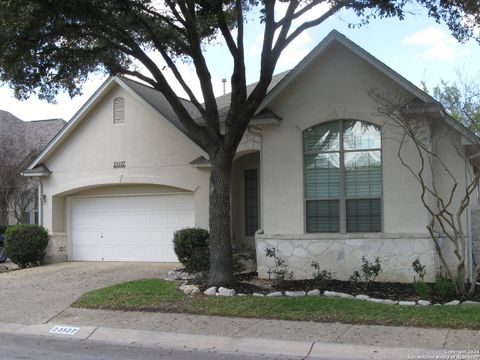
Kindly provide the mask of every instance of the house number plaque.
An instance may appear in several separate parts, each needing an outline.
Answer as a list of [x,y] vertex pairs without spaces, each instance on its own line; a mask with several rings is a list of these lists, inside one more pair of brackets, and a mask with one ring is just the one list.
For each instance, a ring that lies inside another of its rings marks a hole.
[[113,168],[126,168],[126,162],[124,161],[114,161]]

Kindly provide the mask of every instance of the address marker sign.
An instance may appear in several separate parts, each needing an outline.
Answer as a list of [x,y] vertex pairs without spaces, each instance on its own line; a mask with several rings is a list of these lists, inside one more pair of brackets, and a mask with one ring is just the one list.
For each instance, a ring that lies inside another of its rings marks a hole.
[[76,327],[62,326],[57,326],[59,325],[55,326],[48,332],[52,334],[67,335],[73,335],[79,331],[81,329]]

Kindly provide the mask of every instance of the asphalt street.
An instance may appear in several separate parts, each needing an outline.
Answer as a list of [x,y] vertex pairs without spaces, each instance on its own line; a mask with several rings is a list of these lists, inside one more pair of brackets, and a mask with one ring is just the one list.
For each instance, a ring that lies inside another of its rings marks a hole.
[[72,340],[56,339],[41,337],[18,336],[8,335],[0,335],[0,359],[5,360],[117,360],[159,360],[163,359],[182,360],[218,360],[216,359],[246,360],[261,359],[265,360],[276,359],[280,360],[289,359],[301,359],[299,358],[254,354],[226,354],[217,352],[213,350],[207,351],[184,350],[171,348],[153,348],[129,346],[122,346],[103,343],[84,342]]

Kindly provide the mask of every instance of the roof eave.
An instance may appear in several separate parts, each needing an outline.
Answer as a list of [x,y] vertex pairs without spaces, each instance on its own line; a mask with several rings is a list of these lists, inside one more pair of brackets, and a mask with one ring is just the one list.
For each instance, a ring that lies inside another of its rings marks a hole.
[[22,172],[20,174],[25,177],[48,177],[50,176],[52,172],[49,169],[42,165],[38,166],[40,167],[35,168],[30,170],[30,169],[25,170]]
[[411,116],[431,116],[439,118],[444,121],[452,128],[458,132],[461,136],[462,145],[480,145],[480,138],[474,133],[460,123],[449,115],[441,104],[437,102],[433,103],[413,105],[406,105],[404,112],[405,113]]

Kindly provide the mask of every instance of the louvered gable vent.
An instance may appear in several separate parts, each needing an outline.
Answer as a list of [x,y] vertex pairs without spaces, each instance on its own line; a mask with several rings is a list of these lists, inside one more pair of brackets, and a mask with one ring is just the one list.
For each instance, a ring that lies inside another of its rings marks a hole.
[[121,97],[118,97],[114,99],[113,104],[113,123],[116,124],[125,123],[125,99]]

